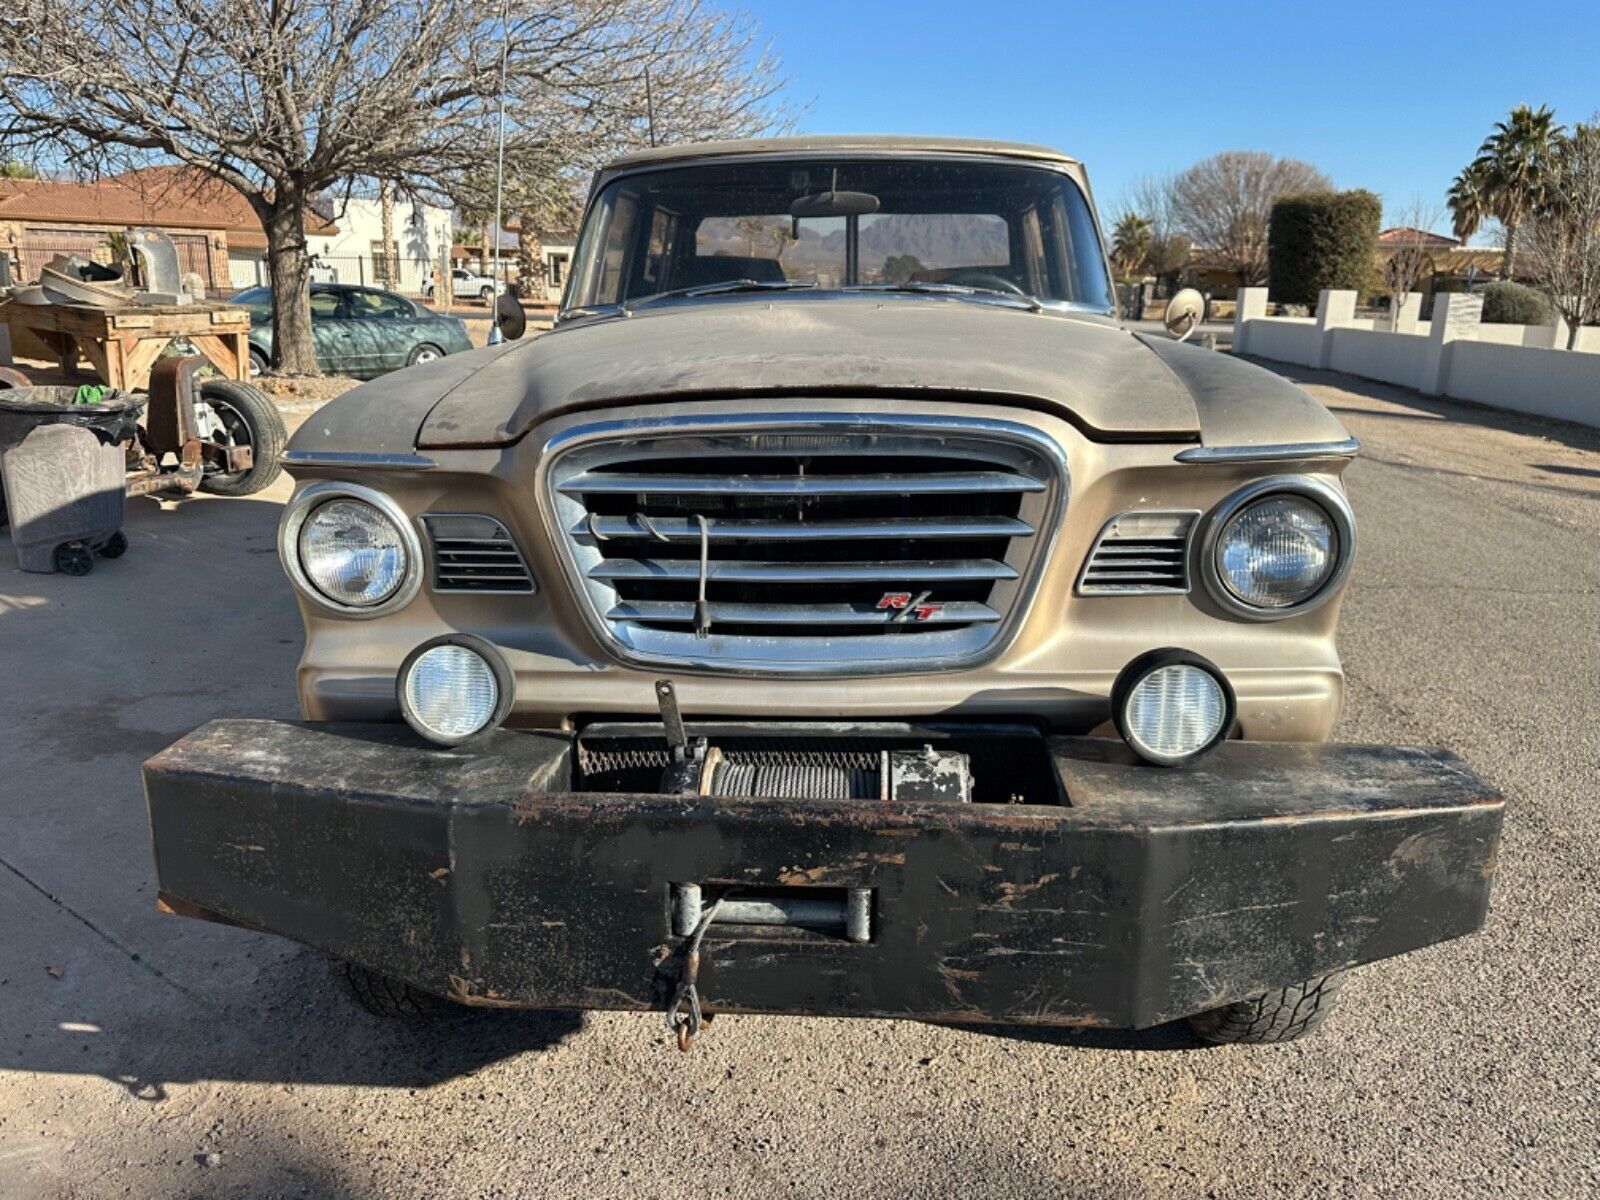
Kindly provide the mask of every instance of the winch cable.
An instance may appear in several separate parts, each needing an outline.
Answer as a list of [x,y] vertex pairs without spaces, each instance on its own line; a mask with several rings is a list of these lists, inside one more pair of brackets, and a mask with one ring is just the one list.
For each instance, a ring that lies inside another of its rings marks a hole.
[[726,900],[733,894],[729,891],[724,893],[704,911],[698,923],[686,942],[683,972],[666,1014],[667,1028],[675,1033],[679,1051],[687,1053],[692,1047],[693,1041],[704,1023],[697,987],[701,944],[708,929]]

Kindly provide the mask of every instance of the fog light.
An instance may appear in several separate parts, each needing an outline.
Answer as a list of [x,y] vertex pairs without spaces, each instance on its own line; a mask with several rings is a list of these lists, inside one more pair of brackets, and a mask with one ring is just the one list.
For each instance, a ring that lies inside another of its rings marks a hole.
[[434,640],[415,649],[403,663],[397,682],[398,700],[407,723],[422,736],[441,745],[457,745],[498,726],[509,712],[512,696],[511,674],[498,653],[482,639],[459,635]]
[[1219,670],[1204,657],[1177,648],[1151,651],[1130,662],[1119,675],[1112,692],[1113,716],[1118,731],[1138,755],[1156,765],[1178,766],[1195,760],[1224,738],[1234,724],[1235,700]]

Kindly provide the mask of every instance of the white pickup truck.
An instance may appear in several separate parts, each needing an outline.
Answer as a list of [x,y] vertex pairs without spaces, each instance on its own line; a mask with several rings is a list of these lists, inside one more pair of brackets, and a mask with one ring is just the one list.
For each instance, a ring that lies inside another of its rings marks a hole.
[[[456,268],[451,270],[451,291],[454,299],[478,299],[487,304],[497,295],[505,290],[505,282],[462,268]],[[430,277],[423,284],[422,293],[425,298],[432,300],[435,286],[434,279]]]

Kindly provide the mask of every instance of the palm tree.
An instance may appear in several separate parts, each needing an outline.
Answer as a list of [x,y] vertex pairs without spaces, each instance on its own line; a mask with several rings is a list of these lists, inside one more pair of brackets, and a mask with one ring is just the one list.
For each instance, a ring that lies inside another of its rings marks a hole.
[[1134,212],[1126,212],[1118,221],[1113,232],[1112,256],[1119,269],[1126,275],[1141,273],[1148,261],[1153,241],[1153,233],[1150,221]]
[[1544,203],[1551,181],[1557,151],[1564,129],[1556,123],[1552,109],[1542,104],[1537,110],[1521,104],[1512,110],[1507,120],[1499,121],[1481,146],[1469,171],[1481,171],[1491,212],[1506,226],[1506,245],[1500,273],[1502,278],[1509,278],[1515,270],[1516,238],[1519,225]]
[[1489,203],[1488,181],[1479,165],[1474,163],[1463,169],[1453,181],[1447,197],[1447,204],[1452,217],[1454,235],[1464,243],[1470,240],[1486,220],[1494,216]]

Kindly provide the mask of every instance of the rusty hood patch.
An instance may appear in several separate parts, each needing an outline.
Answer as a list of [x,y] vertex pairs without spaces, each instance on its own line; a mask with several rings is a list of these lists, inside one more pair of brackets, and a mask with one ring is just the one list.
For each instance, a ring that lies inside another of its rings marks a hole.
[[1145,344],[1110,323],[962,301],[911,297],[801,295],[772,300],[743,297],[645,306],[630,316],[577,322],[494,358],[451,387],[422,423],[417,445],[422,449],[507,444],[553,415],[622,402],[778,395],[891,395],[1019,404],[1064,417],[1097,438],[1190,441],[1199,437],[1198,412],[1187,388]]

